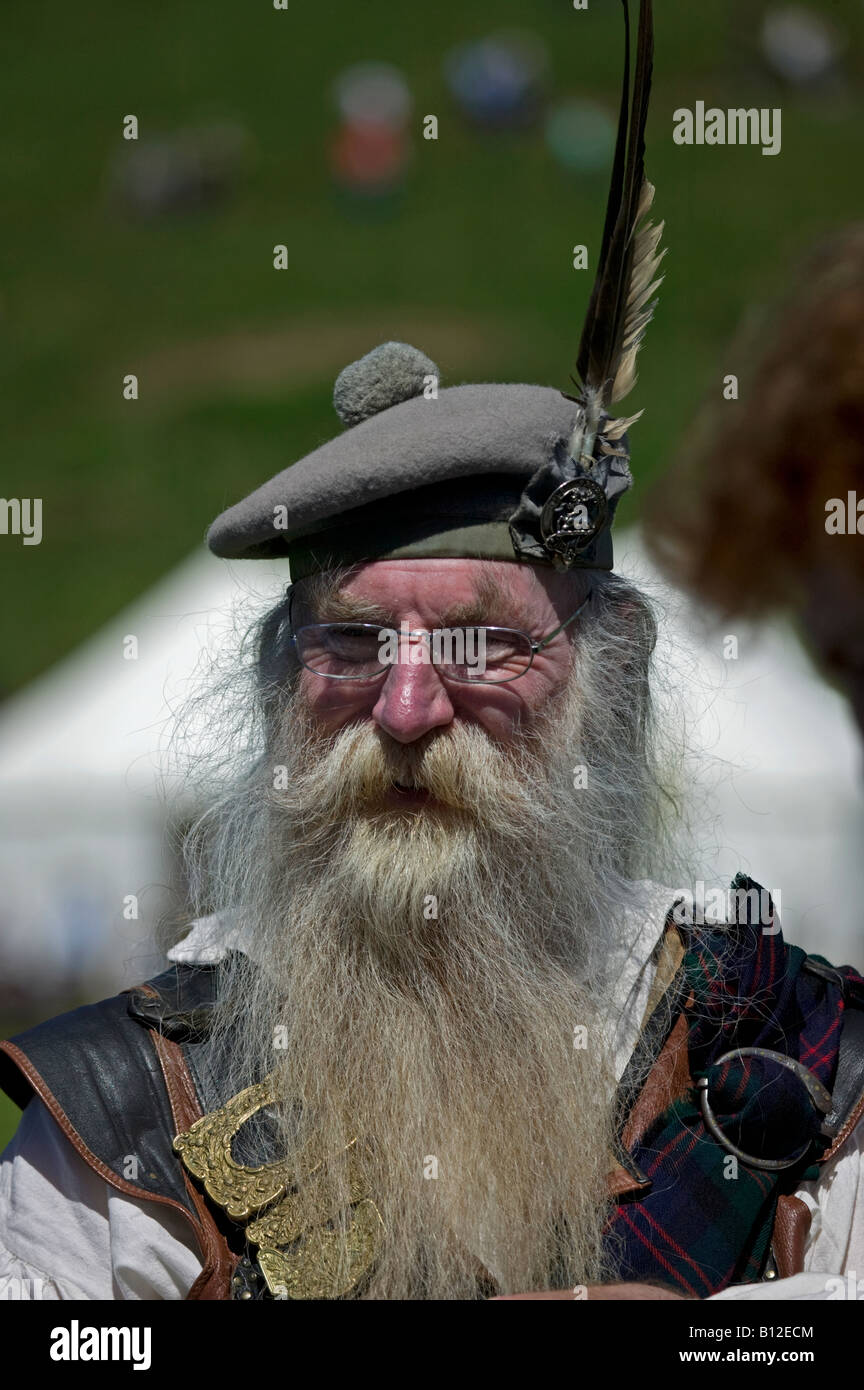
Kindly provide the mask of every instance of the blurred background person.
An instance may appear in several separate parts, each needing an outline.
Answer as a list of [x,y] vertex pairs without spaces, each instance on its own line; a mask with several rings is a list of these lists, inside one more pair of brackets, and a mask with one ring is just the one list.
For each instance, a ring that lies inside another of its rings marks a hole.
[[845,695],[864,738],[864,227],[861,223],[823,241],[792,276],[794,289],[758,333],[751,322],[727,357],[730,363],[750,360],[742,374],[741,398],[707,407],[686,440],[677,463],[652,491],[646,527],[650,548],[666,574],[727,618],[765,619],[788,612],[822,673]]

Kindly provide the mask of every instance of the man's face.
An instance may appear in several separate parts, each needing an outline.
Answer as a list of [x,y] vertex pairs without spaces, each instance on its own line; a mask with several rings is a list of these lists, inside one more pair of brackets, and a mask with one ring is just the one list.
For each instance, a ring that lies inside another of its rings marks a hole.
[[[528,672],[512,682],[495,685],[447,681],[430,662],[398,661],[376,680],[331,681],[303,668],[300,678],[300,695],[322,733],[334,733],[347,724],[367,719],[399,744],[411,744],[435,730],[468,723],[482,727],[495,742],[509,743],[520,725],[530,723],[565,684],[572,656],[566,630],[536,654]],[[484,624],[522,629],[535,641],[544,638],[575,611],[572,582],[565,576],[523,564],[455,559],[378,561],[363,566],[346,581],[338,598],[359,604],[353,616],[399,632],[403,621],[411,632],[468,624]],[[296,622],[343,620],[353,615],[341,601],[338,610],[307,612],[300,600]]]

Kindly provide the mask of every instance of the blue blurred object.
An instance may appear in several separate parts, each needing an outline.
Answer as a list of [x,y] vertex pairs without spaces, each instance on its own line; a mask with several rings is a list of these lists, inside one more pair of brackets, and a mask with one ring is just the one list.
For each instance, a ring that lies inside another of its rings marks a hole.
[[617,123],[605,109],[592,103],[569,100],[556,105],[547,115],[544,130],[546,144],[557,161],[567,169],[580,173],[588,173],[608,169],[614,151]]
[[444,75],[452,94],[463,113],[478,125],[494,128],[525,127],[535,122],[541,109],[548,61],[545,47],[535,35],[517,32],[490,36],[460,45],[445,58]]
[[790,84],[804,86],[817,83],[832,75],[837,67],[840,51],[845,44],[835,27],[813,10],[800,5],[793,5],[769,11],[762,24],[762,48],[765,58],[772,70]]

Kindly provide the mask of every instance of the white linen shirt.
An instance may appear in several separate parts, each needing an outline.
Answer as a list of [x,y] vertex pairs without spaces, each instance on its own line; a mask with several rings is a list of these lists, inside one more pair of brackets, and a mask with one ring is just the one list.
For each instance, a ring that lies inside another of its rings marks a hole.
[[[26,1107],[16,1134],[0,1158],[0,1296],[54,1300],[183,1300],[203,1267],[193,1228],[178,1211],[121,1193],[92,1170],[70,1144],[43,1103],[35,1096]],[[864,1299],[864,1119],[815,1181],[802,1184],[797,1193],[812,1213],[802,1273],[787,1279],[729,1287],[714,1299],[785,1300]],[[657,910],[635,925],[631,944],[621,950],[609,975],[616,983],[610,1026],[616,1076],[619,1080],[635,1046],[656,969],[652,959],[672,897],[667,889],[651,886]],[[255,953],[241,926],[216,916],[195,922],[186,938],[168,953],[173,962],[217,964],[233,948]]]

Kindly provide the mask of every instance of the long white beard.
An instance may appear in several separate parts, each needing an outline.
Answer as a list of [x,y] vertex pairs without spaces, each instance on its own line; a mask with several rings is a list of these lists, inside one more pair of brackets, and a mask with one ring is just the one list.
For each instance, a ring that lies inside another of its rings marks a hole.
[[[610,853],[611,838],[592,831],[605,822],[612,777],[627,778],[626,768],[601,770],[595,755],[595,787],[573,790],[572,769],[590,736],[576,668],[563,699],[510,746],[497,745],[478,726],[456,725],[405,749],[369,724],[349,726],[330,738],[318,737],[296,695],[289,699],[265,761],[233,806],[216,855],[225,889],[242,908],[259,970],[229,974],[218,1027],[234,1065],[238,1091],[254,1073],[277,1071],[283,1141],[300,1175],[359,1138],[363,1176],[383,1221],[384,1237],[366,1297],[476,1298],[478,1271],[491,1270],[502,1293],[569,1285],[600,1278],[615,1078],[604,1036],[609,985],[603,966],[633,898]],[[428,787],[436,803],[411,813],[385,810],[381,798],[394,779]],[[328,1205],[338,1211],[349,1201],[345,1172],[339,1163],[324,1166]],[[297,1199],[301,1223],[320,1224],[321,1188],[305,1202],[302,1185]]]

